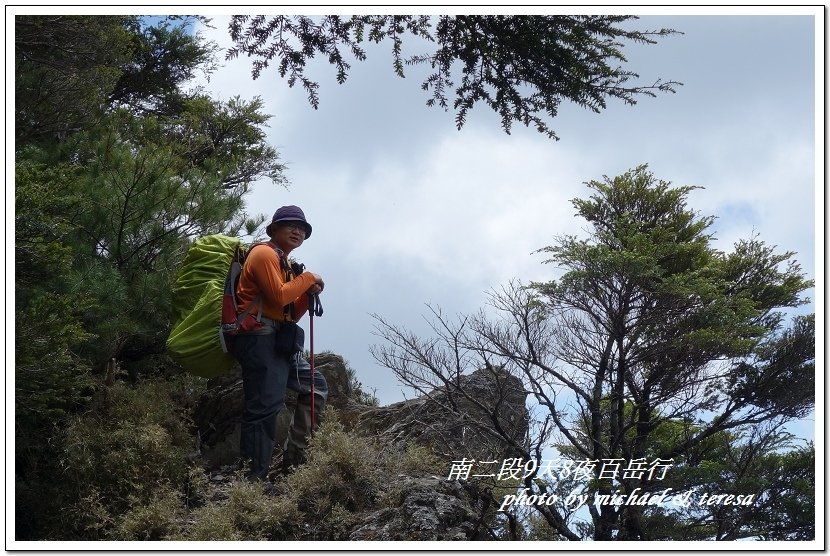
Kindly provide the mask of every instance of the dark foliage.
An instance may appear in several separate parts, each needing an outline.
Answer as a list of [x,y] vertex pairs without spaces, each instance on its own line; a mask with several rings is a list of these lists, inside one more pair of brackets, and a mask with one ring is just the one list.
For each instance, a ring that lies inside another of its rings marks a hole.
[[[344,83],[351,67],[345,56],[349,52],[358,62],[367,59],[362,42],[391,42],[394,73],[403,78],[405,65],[427,65],[431,71],[420,87],[431,94],[427,106],[437,105],[447,110],[452,103],[458,130],[463,127],[469,111],[478,103],[484,103],[499,115],[504,132],[509,133],[514,121],[532,127],[552,138],[558,138],[547,120],[556,117],[561,102],[571,102],[595,112],[605,109],[610,98],[634,105],[641,96],[655,96],[659,92],[673,92],[679,82],[656,80],[650,85],[630,84],[640,76],[622,67],[624,42],[654,44],[658,38],[677,33],[670,29],[643,31],[627,28],[634,16],[578,16],[558,15],[542,16],[468,15],[454,16],[372,15],[307,17],[278,15],[274,16],[233,16],[229,30],[235,45],[226,55],[232,59],[243,54],[253,58],[252,75],[256,80],[273,61],[280,76],[292,87],[299,82],[308,94],[308,101],[315,109],[319,104],[318,84],[304,74],[308,61],[320,53],[335,67],[338,83]],[[436,44],[433,52],[404,57],[403,45],[407,36],[419,45],[427,41]]]

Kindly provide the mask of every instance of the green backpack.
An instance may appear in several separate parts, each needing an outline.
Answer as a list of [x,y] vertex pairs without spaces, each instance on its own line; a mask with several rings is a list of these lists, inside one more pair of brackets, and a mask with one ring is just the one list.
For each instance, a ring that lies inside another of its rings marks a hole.
[[[195,375],[207,378],[213,378],[228,372],[235,361],[222,342],[223,334],[220,327],[223,308],[223,299],[231,266],[236,262],[240,268],[246,252],[243,243],[237,238],[219,234],[198,238],[188,250],[172,289],[173,326],[167,341],[167,350],[170,356],[187,371]],[[233,295],[235,289],[232,284],[231,291]]]

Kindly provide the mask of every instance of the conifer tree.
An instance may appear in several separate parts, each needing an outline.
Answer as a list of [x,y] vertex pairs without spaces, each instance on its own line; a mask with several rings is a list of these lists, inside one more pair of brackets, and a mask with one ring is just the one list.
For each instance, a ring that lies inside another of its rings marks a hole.
[[[692,187],[673,187],[641,166],[622,175],[588,183],[592,196],[572,201],[579,215],[591,225],[588,238],[564,236],[542,250],[563,273],[557,280],[527,285],[514,282],[491,296],[494,314],[482,313],[450,322],[436,311],[438,338],[422,340],[381,320],[379,330],[388,343],[377,350],[378,361],[394,370],[405,383],[423,388],[441,384],[457,396],[473,400],[475,396],[459,387],[458,375],[479,368],[502,368],[521,377],[537,404],[538,425],[528,441],[512,439],[525,460],[538,462],[550,445],[569,466],[592,461],[579,493],[594,501],[599,496],[655,494],[670,486],[746,495],[767,493],[752,512],[742,508],[721,508],[721,513],[691,510],[667,513],[662,508],[637,505],[589,504],[590,522],[567,521],[562,507],[537,505],[535,509],[558,535],[573,541],[588,535],[595,540],[644,540],[668,537],[667,524],[671,520],[674,539],[759,537],[800,538],[810,529],[804,514],[793,515],[786,527],[765,529],[770,522],[763,512],[777,512],[805,498],[805,487],[770,473],[776,450],[782,449],[784,424],[809,414],[814,406],[815,329],[812,315],[784,316],[807,301],[802,294],[812,286],[790,252],[779,253],[756,237],[738,242],[731,253],[715,250],[710,228],[714,218],[701,216],[686,205]],[[633,471],[614,473],[610,462],[664,462],[672,467],[677,482]],[[532,494],[550,493],[555,486],[530,474],[523,485]],[[493,422],[472,422],[488,434],[501,434]],[[796,494],[776,505],[775,488]],[[738,479],[753,472],[762,477],[756,484]],[[732,485],[718,477],[735,476]]]
[[[570,102],[599,114],[613,98],[633,106],[640,98],[673,91],[681,83],[656,79],[650,84],[630,84],[641,76],[621,65],[627,61],[623,51],[625,43],[655,44],[657,39],[677,33],[672,29],[636,30],[630,27],[634,16],[526,15],[516,16],[498,15],[418,16],[414,15],[296,16],[239,16],[232,17],[229,30],[234,46],[227,55],[230,59],[243,55],[253,58],[252,75],[256,80],[273,62],[279,75],[292,87],[299,82],[307,94],[309,103],[316,109],[320,101],[318,83],[307,76],[305,71],[309,60],[319,54],[335,67],[338,84],[345,82],[351,67],[348,55],[361,62],[367,58],[363,42],[391,42],[393,72],[402,78],[405,74],[405,66],[429,66],[431,73],[421,82],[421,89],[431,93],[425,104],[454,110],[457,129],[462,128],[471,109],[480,102],[498,114],[504,131],[510,133],[513,123],[520,123],[556,139],[556,134],[549,124],[563,102]],[[404,56],[404,43],[408,39],[417,44],[435,43],[434,51]]]
[[237,233],[243,226],[256,228],[262,219],[242,212],[242,199],[251,183],[262,178],[284,184],[278,153],[266,141],[264,127],[268,119],[260,99],[218,101],[186,85],[195,72],[211,70],[216,50],[185,28],[189,20],[148,20],[117,16],[22,16],[15,17],[16,96],[15,271],[15,468],[18,539],[35,539],[44,534],[59,534],[66,506],[84,506],[79,493],[61,491],[61,478],[66,476],[66,428],[76,414],[90,408],[96,390],[104,386],[105,369],[121,368],[137,379],[139,368],[145,376],[176,374],[174,366],[164,364],[163,351],[170,324],[169,291],[173,276],[191,237],[208,233]]

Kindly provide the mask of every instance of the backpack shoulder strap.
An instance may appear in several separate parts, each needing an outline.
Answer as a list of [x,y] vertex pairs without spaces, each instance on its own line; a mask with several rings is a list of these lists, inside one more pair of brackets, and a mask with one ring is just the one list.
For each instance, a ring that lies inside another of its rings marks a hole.
[[[273,242],[268,241],[266,242],[256,242],[250,246],[245,254],[246,260],[248,254],[256,247],[262,245],[267,245],[274,251],[277,256],[280,266],[280,268],[287,277],[294,278],[293,269],[283,251]],[[296,321],[296,314],[294,304],[290,303],[283,308],[285,320]],[[252,304],[256,303],[259,307],[257,318],[258,322],[261,318],[262,306],[262,294],[260,291],[257,295]],[[241,274],[241,265],[240,272]]]

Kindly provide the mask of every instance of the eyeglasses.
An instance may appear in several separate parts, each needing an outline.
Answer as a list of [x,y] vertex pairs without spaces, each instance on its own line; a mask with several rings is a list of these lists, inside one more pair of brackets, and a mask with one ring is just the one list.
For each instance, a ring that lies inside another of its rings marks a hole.
[[301,222],[297,221],[298,222],[283,222],[279,223],[279,227],[282,228],[291,229],[302,232],[305,237],[306,233],[306,229],[305,225]]

